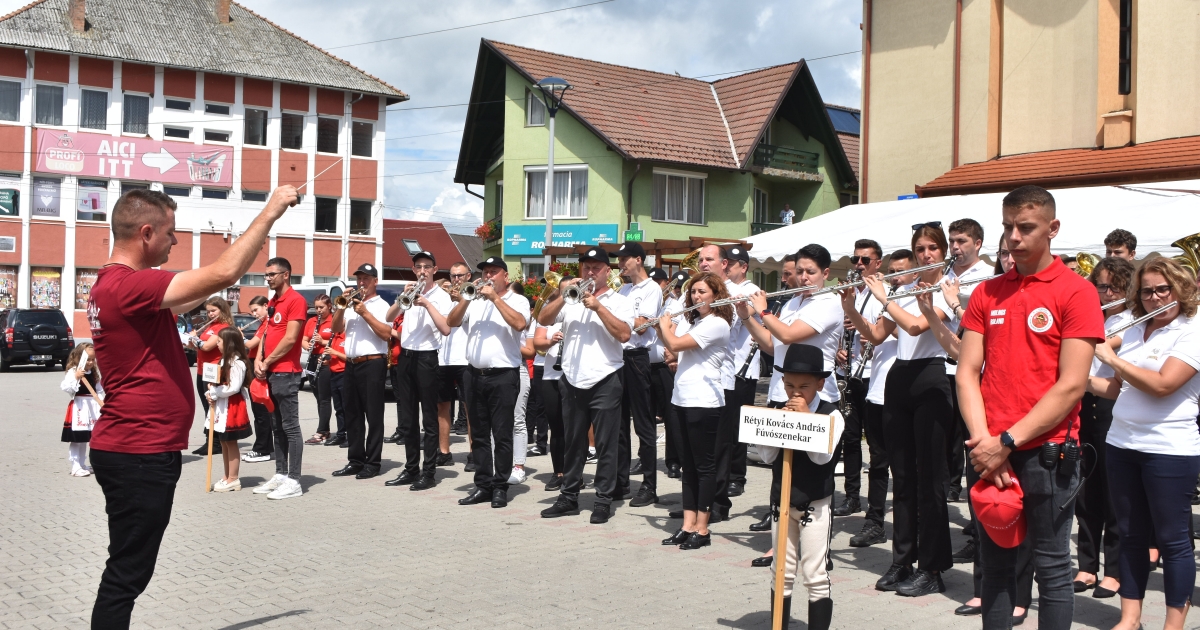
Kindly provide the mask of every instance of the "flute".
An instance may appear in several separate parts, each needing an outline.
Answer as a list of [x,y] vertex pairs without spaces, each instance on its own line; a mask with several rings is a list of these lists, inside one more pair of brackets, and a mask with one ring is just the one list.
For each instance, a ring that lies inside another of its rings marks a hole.
[[1107,304],[1102,305],[1101,310],[1106,311],[1111,309],[1122,305],[1126,303],[1126,298],[1121,298],[1123,299],[1116,300]]
[[[634,328],[632,332],[640,332],[656,325],[661,319],[666,318],[673,320],[679,316],[699,308],[709,303],[702,302],[672,314],[667,314],[648,320],[643,324]],[[732,302],[728,300],[720,300],[713,302],[712,306],[715,307]]]
[[[946,286],[940,283],[933,286],[915,289],[910,291],[897,293],[888,297],[888,301],[892,301],[927,293],[941,291]],[[959,284],[960,288],[988,281],[1002,276],[1005,274],[997,274],[991,276],[969,280]]]
[[1145,322],[1179,305],[1177,301],[1172,302],[1152,311],[1141,317],[1132,320],[1116,327],[1110,331],[1106,331],[1106,338],[1110,339],[1130,328]]

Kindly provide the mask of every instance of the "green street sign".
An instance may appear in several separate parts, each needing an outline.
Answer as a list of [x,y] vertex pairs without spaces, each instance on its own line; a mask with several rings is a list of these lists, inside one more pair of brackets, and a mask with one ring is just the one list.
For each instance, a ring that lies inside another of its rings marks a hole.
[[639,222],[630,222],[628,230],[634,232],[639,231],[641,230]]
[[644,232],[640,230],[632,231],[634,230],[628,230],[624,232],[624,241],[629,242],[643,242]]

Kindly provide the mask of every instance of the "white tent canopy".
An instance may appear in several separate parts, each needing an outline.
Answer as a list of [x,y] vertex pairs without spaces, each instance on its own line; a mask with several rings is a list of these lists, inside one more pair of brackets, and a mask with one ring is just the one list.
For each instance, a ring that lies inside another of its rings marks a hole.
[[[759,262],[771,266],[806,244],[819,243],[829,250],[834,261],[852,255],[854,241],[867,238],[878,241],[885,255],[899,248],[909,248],[913,224],[940,221],[944,229],[959,218],[974,218],[985,230],[984,253],[995,254],[1001,232],[1001,204],[1004,194],[996,193],[892,201],[853,205],[807,220],[747,238],[753,246],[748,253]],[[1126,186],[1085,187],[1053,190],[1061,229],[1052,246],[1055,254],[1073,254],[1083,251],[1105,256],[1103,238],[1114,229],[1123,227],[1138,238],[1137,254],[1140,259],[1153,252],[1173,257],[1181,252],[1170,244],[1183,237],[1200,231],[1200,180]]]

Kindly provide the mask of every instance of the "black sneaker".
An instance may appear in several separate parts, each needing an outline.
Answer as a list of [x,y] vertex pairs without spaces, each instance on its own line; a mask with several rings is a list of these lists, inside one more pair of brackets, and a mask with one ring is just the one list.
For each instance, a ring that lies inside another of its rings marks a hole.
[[465,472],[473,472],[477,470],[477,467],[471,455],[468,455],[464,469]]
[[836,517],[844,517],[861,511],[860,499],[857,497],[847,497],[843,502],[832,510],[832,515]]
[[454,462],[453,457],[451,453],[439,453],[436,457],[435,461],[435,465],[439,467],[452,466]]
[[864,525],[860,533],[852,537],[849,542],[851,547],[866,547],[886,542],[886,536],[882,527],[878,524],[872,521],[867,521]]
[[588,454],[585,460],[585,463],[592,463],[596,462],[597,454],[595,450],[589,449]]
[[542,518],[553,518],[571,515],[578,515],[580,510],[576,501],[573,501],[564,496],[560,495],[554,505],[541,511]]
[[642,474],[642,464],[640,460],[635,460],[631,466],[629,472],[630,476]]
[[955,564],[973,562],[975,559],[976,547],[976,543],[973,539],[968,541],[964,547],[958,551],[952,554],[952,559]]
[[527,450],[527,456],[532,457],[543,456],[547,452],[540,447],[535,445]]
[[462,436],[467,434],[467,426],[466,422],[455,422],[452,427],[454,434]]
[[643,484],[639,489],[636,496],[630,501],[629,506],[632,507],[642,507],[651,505],[658,502],[658,498],[654,490]]
[[547,491],[557,491],[561,489],[563,484],[563,475],[554,475],[551,480],[551,481],[546,484],[545,489]]
[[892,564],[888,571],[876,582],[875,586],[876,590],[883,591],[895,591],[898,585],[909,577],[912,573],[911,566],[907,565]]
[[895,591],[899,595],[909,597],[917,597],[929,594],[945,592],[946,588],[939,573],[933,573],[919,568],[907,579],[897,584]]
[[607,504],[599,504],[599,503],[594,506],[590,521],[591,524],[603,524],[608,522],[611,516],[611,507]]
[[[208,452],[208,448],[207,441],[191,453],[200,456],[207,456]],[[215,441],[214,440],[212,454],[217,455],[222,453],[221,445],[221,441]]]

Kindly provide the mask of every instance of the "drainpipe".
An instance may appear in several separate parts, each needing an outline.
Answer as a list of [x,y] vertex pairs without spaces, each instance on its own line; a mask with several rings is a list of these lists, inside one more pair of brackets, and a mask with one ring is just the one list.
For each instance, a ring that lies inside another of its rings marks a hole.
[[873,10],[872,0],[864,0],[864,19],[863,28],[864,32],[863,55],[863,81],[861,115],[860,170],[861,187],[860,202],[867,203],[868,185],[869,115],[871,67],[872,16]]
[[626,229],[629,231],[632,220],[633,184],[640,171],[641,164],[640,162],[636,164],[634,172],[627,184],[627,225]]
[[955,35],[953,78],[952,151],[952,168],[959,166],[960,110],[961,53],[962,19],[962,0],[956,0]]
[[485,200],[485,196],[475,193],[469,189],[469,184],[464,183],[464,189],[467,193],[476,197],[482,200]]

